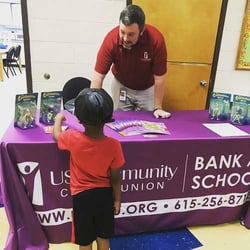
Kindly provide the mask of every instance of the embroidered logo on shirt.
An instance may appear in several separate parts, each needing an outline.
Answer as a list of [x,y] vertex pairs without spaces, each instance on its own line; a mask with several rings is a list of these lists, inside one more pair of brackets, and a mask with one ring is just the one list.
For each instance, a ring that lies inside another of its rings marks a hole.
[[151,61],[151,58],[149,58],[149,55],[147,51],[146,50],[143,54],[143,58],[140,59],[143,61]]

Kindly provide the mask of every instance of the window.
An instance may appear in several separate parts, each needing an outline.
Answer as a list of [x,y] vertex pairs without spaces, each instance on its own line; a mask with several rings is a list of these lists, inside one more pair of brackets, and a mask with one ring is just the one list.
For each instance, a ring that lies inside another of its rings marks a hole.
[[11,25],[12,23],[12,16],[11,7],[10,3],[4,3],[0,2],[0,24],[3,25]]
[[0,1],[0,25],[15,26],[13,27],[21,28],[22,26],[21,6],[21,4],[19,3],[8,2],[4,2]]

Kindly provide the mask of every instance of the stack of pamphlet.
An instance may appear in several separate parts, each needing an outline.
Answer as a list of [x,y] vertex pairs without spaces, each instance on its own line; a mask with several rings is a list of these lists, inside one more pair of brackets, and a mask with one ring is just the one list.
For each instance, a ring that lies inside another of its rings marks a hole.
[[167,135],[170,134],[166,126],[163,122],[153,122],[142,120],[122,120],[118,121],[115,121],[111,123],[107,123],[106,125],[111,128],[118,132],[120,134],[124,136],[128,136],[142,134],[163,134]]

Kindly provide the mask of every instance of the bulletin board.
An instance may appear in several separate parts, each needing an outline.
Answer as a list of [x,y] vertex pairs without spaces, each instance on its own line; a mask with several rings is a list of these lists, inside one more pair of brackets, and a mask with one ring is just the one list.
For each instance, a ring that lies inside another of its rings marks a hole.
[[250,0],[247,0],[246,5],[244,17],[242,27],[240,39],[239,43],[237,59],[236,64],[236,69],[243,70],[250,70]]

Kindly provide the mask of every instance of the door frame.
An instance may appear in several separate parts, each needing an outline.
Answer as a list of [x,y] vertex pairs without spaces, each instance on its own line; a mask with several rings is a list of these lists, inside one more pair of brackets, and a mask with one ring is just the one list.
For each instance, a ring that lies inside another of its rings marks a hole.
[[206,103],[206,109],[210,108],[209,107],[209,105],[210,95],[214,88],[215,81],[217,70],[218,63],[220,50],[221,46],[222,37],[223,33],[225,20],[228,2],[228,0],[223,0],[221,9],[219,21],[217,33],[215,45],[215,48],[213,58],[212,65],[209,82],[209,86],[207,98]]
[[21,0],[21,4],[22,20],[23,29],[24,43],[25,66],[27,86],[27,92],[32,94],[33,90],[32,76],[31,65],[30,46],[29,28],[28,15],[27,0]]

